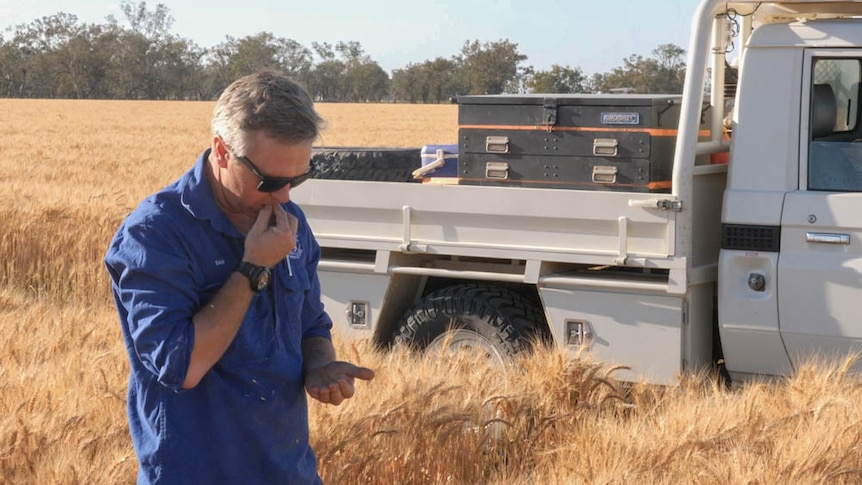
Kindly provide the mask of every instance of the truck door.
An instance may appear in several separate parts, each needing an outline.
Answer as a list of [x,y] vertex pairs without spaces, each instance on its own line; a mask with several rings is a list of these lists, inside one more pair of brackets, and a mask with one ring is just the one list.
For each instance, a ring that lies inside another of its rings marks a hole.
[[859,93],[862,54],[857,50],[825,51],[811,50],[806,53],[802,88],[803,98],[799,184],[798,190],[787,193],[782,213],[780,251],[778,262],[778,300],[780,331],[790,359],[797,368],[811,357],[840,357],[862,348],[862,126],[860,122]]

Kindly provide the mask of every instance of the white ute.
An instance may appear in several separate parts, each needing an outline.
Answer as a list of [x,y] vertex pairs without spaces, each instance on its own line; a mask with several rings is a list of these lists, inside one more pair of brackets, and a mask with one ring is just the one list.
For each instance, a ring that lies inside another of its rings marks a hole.
[[[686,77],[673,148],[665,158],[673,177],[665,191],[608,190],[454,183],[414,183],[314,179],[291,194],[305,211],[322,248],[320,274],[325,304],[343,337],[371,338],[382,347],[398,340],[420,347],[439,345],[478,346],[501,359],[520,351],[532,336],[541,336],[572,352],[629,368],[615,376],[622,379],[674,384],[679,374],[724,362],[731,378],[740,380],[757,375],[786,375],[811,354],[840,357],[859,349],[862,342],[862,142],[862,111],[858,110],[862,77],[862,17],[862,2],[732,2],[703,0],[693,18]],[[646,130],[610,126],[593,140],[593,153],[609,160],[626,141],[607,130],[639,134]],[[725,58],[730,49],[739,65],[731,122],[726,124],[725,76],[735,72]],[[508,138],[489,136],[482,148],[506,157]],[[609,165],[593,167],[592,182],[605,183],[618,173]],[[508,178],[508,163],[488,162],[484,176]],[[729,151],[729,163],[710,163],[710,155]],[[615,115],[609,123],[633,123],[640,117]],[[584,137],[589,133],[574,126],[567,133]],[[612,95],[615,103],[629,95]]]

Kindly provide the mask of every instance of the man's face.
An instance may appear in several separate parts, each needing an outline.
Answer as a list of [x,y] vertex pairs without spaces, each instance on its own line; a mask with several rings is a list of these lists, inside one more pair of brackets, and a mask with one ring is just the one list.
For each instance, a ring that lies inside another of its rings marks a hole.
[[[278,203],[285,203],[290,200],[291,183],[271,192],[261,192],[257,187],[265,188],[272,183],[272,177],[296,177],[305,174],[309,168],[313,142],[295,144],[281,142],[267,136],[264,132],[259,131],[249,134],[245,161],[241,161],[219,137],[214,140],[214,149],[217,153],[219,171],[221,178],[216,177],[221,183],[232,209],[255,216],[263,206]],[[261,178],[253,172],[255,168],[266,182],[261,184]]]

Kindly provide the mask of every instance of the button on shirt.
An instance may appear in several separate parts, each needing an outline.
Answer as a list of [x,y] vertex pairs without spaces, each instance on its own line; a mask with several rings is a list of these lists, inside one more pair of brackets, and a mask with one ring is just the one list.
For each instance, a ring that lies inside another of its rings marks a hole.
[[140,465],[137,483],[193,484],[238,484],[319,483],[314,454],[308,442],[307,404],[303,385],[301,340],[314,336],[329,338],[332,324],[320,300],[320,287],[316,271],[320,250],[299,207],[290,201],[282,207],[300,220],[295,249],[273,269],[269,287],[254,296],[237,335],[223,356],[194,389],[182,390],[194,341],[193,316],[215,295],[241,261],[245,240],[217,205],[204,172],[209,151],[205,151],[194,167],[176,182],[147,199],[127,217],[110,244],[105,261],[112,280],[112,288],[131,365],[127,409],[132,439]]

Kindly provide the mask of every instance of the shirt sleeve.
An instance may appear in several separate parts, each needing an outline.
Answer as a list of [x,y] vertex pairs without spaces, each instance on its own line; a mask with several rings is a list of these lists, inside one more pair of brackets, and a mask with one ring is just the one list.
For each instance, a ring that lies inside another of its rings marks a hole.
[[137,357],[141,369],[152,374],[163,385],[172,389],[180,389],[187,373],[194,340],[193,314],[200,305],[195,289],[194,275],[189,260],[181,255],[182,244],[165,235],[165,230],[150,222],[123,225],[110,247],[105,260],[112,278],[112,291],[126,332],[130,354]]

